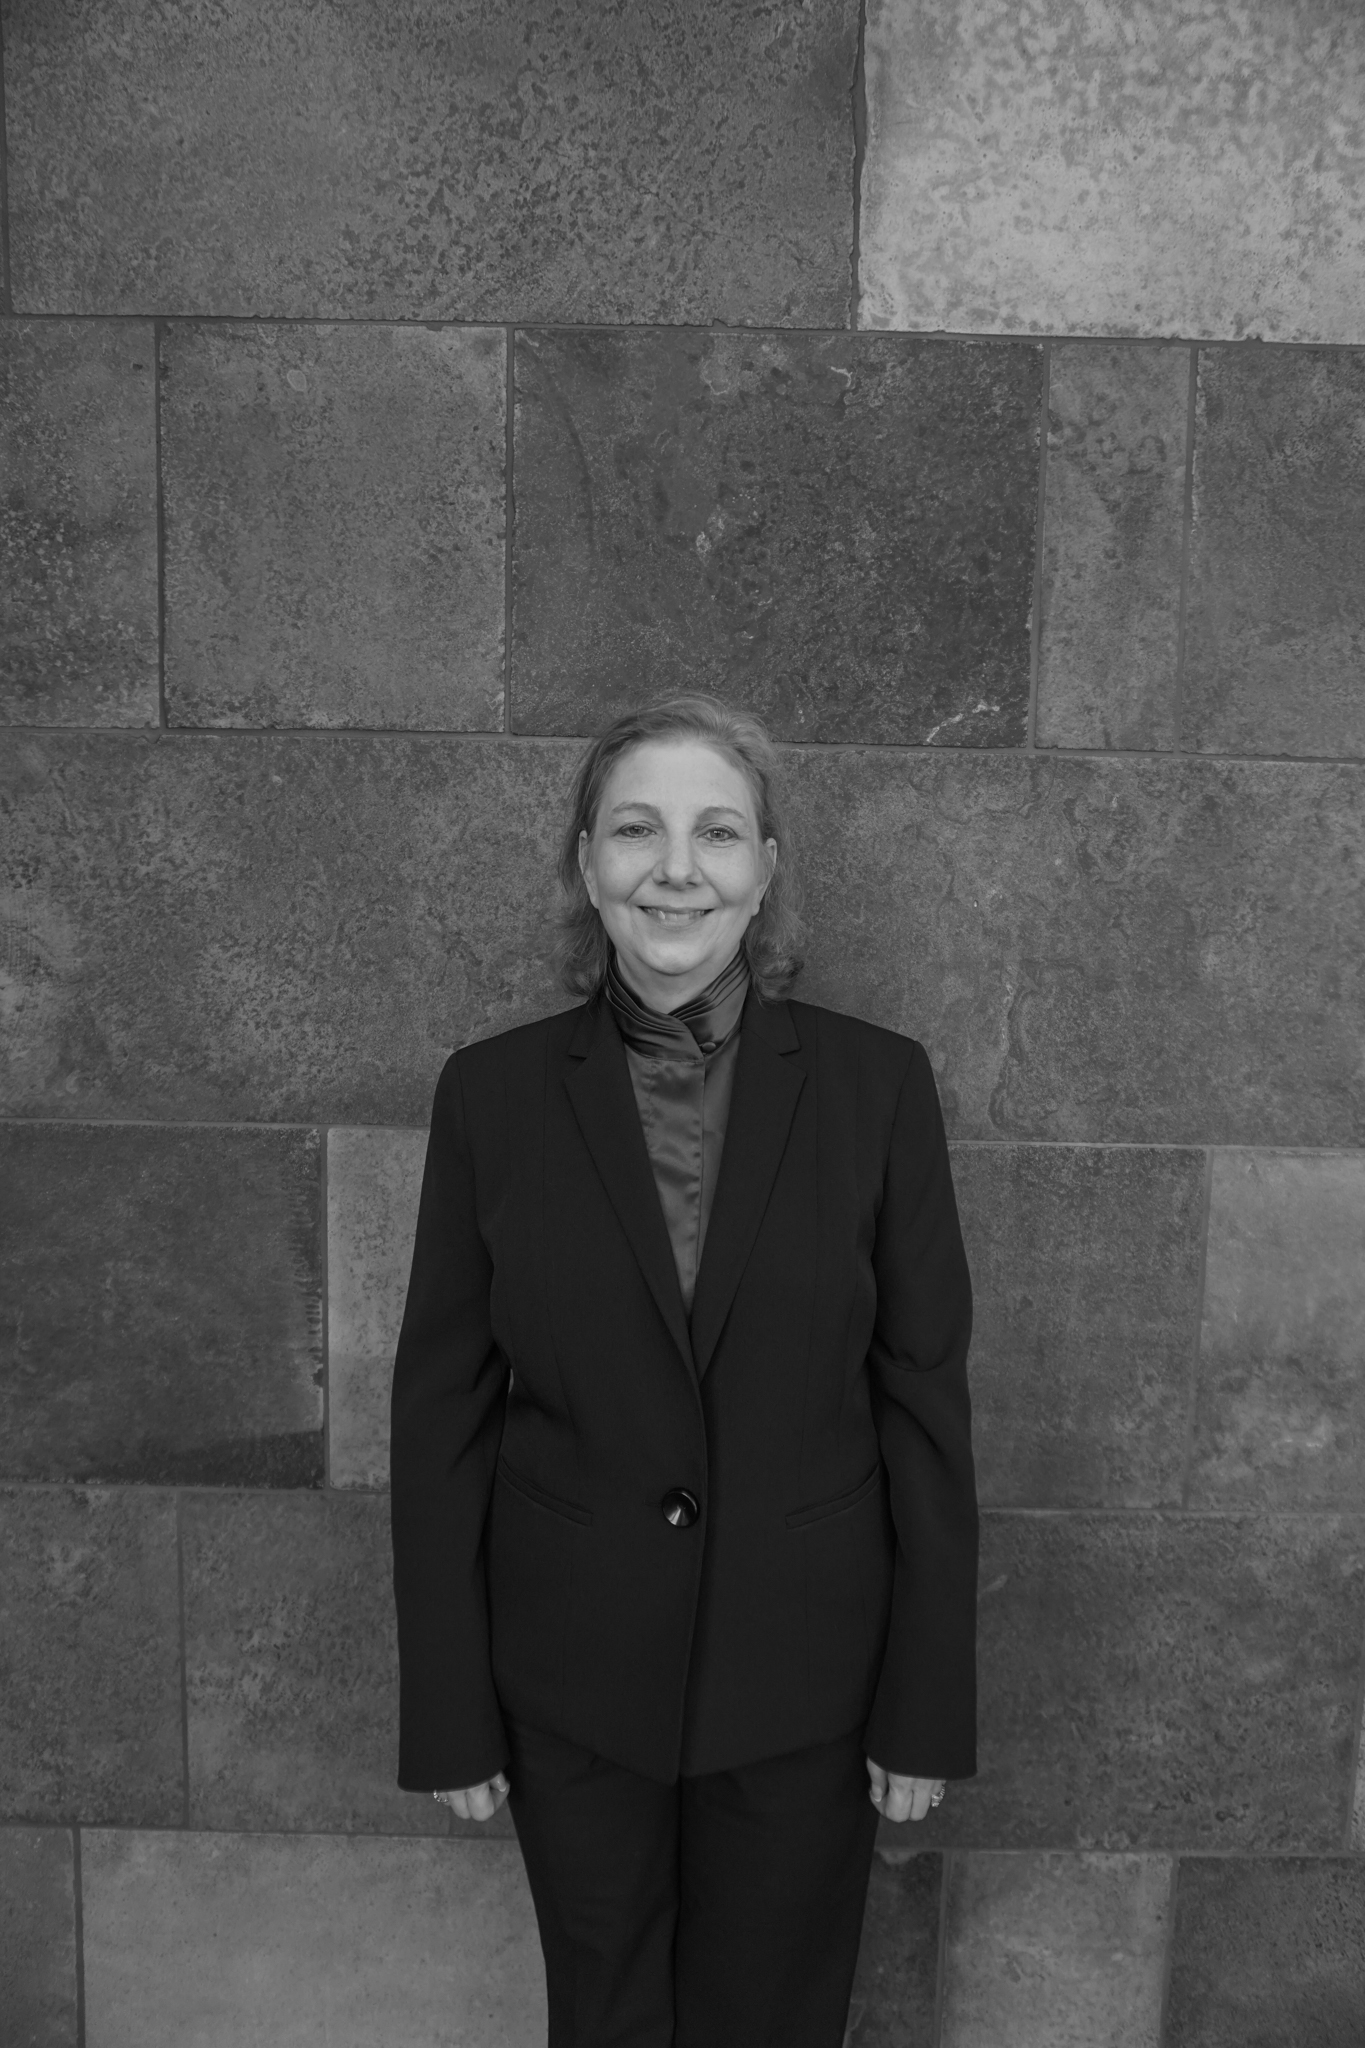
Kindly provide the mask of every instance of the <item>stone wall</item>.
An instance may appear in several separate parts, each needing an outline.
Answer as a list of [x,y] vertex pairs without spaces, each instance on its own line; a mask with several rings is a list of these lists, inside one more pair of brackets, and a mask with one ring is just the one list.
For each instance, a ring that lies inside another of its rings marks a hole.
[[545,959],[557,812],[581,738],[644,688],[693,678],[761,708],[784,743],[812,923],[806,993],[924,1038],[939,1076],[979,1300],[974,1362],[984,1514],[982,1773],[918,1831],[885,1830],[849,2035],[856,2048],[1349,2048],[1365,2025],[1365,959],[1361,897],[1365,736],[1365,18],[1352,0],[866,0],[570,1],[4,0],[3,616],[3,1320],[0,1324],[0,2012],[23,2048],[530,2046],[544,2037],[539,1959],[515,1842],[396,1791],[384,1408],[432,1082],[449,1048],[559,1004]]

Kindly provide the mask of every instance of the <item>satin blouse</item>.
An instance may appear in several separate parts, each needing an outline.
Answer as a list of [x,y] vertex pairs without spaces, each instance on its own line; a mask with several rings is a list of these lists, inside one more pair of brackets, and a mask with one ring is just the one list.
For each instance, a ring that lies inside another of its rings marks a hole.
[[739,1026],[749,983],[747,961],[742,946],[728,966],[696,997],[672,1014],[661,1014],[645,1006],[620,976],[613,953],[605,987],[625,1049],[635,1099],[672,1249],[685,1308],[690,1313],[721,1161],[739,1043]]

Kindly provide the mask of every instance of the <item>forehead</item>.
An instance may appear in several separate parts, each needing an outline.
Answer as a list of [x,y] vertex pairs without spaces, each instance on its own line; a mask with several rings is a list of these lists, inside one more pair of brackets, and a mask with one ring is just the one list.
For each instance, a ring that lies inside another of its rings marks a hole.
[[754,796],[746,775],[731,757],[705,741],[689,738],[673,740],[650,740],[639,743],[615,761],[602,788],[601,807],[606,812],[623,803],[640,802],[659,808],[682,806],[698,809],[716,805],[740,810],[753,819],[755,815]]

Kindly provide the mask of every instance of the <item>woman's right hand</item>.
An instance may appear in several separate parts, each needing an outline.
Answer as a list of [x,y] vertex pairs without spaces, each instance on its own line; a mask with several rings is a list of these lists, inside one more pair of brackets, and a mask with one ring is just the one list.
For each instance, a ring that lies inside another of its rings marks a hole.
[[490,1780],[465,1788],[434,1792],[436,1801],[447,1806],[462,1820],[489,1821],[507,1799],[510,1787],[505,1774],[500,1771]]

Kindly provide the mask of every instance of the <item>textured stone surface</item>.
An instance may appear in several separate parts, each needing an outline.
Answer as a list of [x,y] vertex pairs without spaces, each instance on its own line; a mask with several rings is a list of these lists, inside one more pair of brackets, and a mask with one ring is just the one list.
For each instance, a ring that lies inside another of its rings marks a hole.
[[[62,735],[12,745],[0,758],[0,887],[12,991],[0,1086],[10,1111],[35,1116],[127,1115],[424,1125],[441,1060],[452,1046],[564,1005],[550,972],[555,838],[576,746],[560,743],[249,736],[84,739]],[[813,933],[801,993],[925,1038],[939,1069],[951,1125],[960,1136],[1314,1145],[1365,1142],[1365,1080],[1359,1060],[1365,965],[1358,943],[1365,774],[1353,766],[793,749],[787,763]]]
[[166,528],[166,678],[169,722],[194,726],[356,726],[463,730],[500,729],[503,722],[505,338],[499,330],[473,328],[176,325],[168,329],[162,345],[162,447]]
[[5,2042],[13,2048],[77,2048],[76,1951],[72,1839],[66,1831],[0,1829],[0,2013],[3,2017]]
[[20,1123],[0,1128],[0,1451],[0,1473],[9,1478],[308,1485],[322,1480],[320,1145],[316,1132]]
[[0,323],[0,719],[9,723],[47,725],[156,725],[159,718],[155,345],[149,324],[4,321]]
[[1051,350],[1037,723],[1039,744],[1075,747],[1169,749],[1175,742],[1175,697],[1181,592],[1190,353],[1166,347],[1105,347],[1058,344]]
[[1095,2048],[1160,2048],[1162,1992],[1171,1874],[1168,1857],[1123,1855],[997,1854],[986,1852],[955,1859],[950,1874],[941,2048]]
[[1281,1508],[1317,1506],[1357,1507],[1365,1498],[1365,1154],[1294,1154],[1232,1151],[1214,1154],[1191,1495],[1193,1505],[1245,1504]]
[[923,1824],[923,1844],[1120,1850],[1198,1848],[1315,1852],[1339,1848],[1344,1836],[1354,1744],[1365,1578],[1365,1518],[1329,1516],[991,1515],[985,1517],[982,1555],[980,1776],[955,1786],[939,1815]]
[[857,0],[787,0],[739,10],[724,0],[660,0],[646,9],[520,0],[492,12],[475,0],[396,0],[382,8],[308,0],[245,0],[148,11],[129,0],[9,0],[5,21],[13,283],[19,309],[688,323],[710,319],[842,326],[848,318],[853,199],[852,89],[857,39]]
[[484,2048],[528,2048],[545,2037],[543,1974],[532,1909],[517,1849],[511,1844],[232,1835],[95,1832],[84,1846],[87,2037],[91,2048],[148,2048],[151,2042],[229,2048],[260,2041],[277,2048],[432,2048],[460,2042]]
[[329,1476],[332,1486],[383,1486],[388,1484],[389,1401],[394,1352],[400,1327],[411,1260],[426,1143],[426,1130],[333,1129],[328,1136],[328,1423]]
[[[1365,525],[1365,355],[1336,353],[1213,350],[1200,351],[1183,717],[1186,743],[1209,751],[1325,756],[1365,754],[1365,692],[1361,686],[1365,625],[1365,558],[1359,540]],[[1356,21],[1365,43],[1365,14]]]
[[971,1366],[974,1435],[981,1498],[986,1504],[1032,1507],[1178,1505],[1186,1441],[1191,1365],[1197,1331],[1204,1154],[1190,1150],[964,1145],[955,1149],[953,1173],[973,1279],[974,1312]]
[[0,1816],[43,1821],[73,1816],[93,1823],[175,1825],[182,1813],[182,1742],[174,1497],[146,1492],[27,1490],[0,1488],[0,1723]]
[[191,1497],[183,1505],[191,1823],[200,1826],[446,1833],[445,1814],[431,1800],[397,1790],[397,1671],[387,1499],[378,1496],[310,1495]]
[[933,2038],[939,1953],[942,1857],[884,1848],[874,1856],[855,1981],[844,2048],[899,2048]]
[[516,731],[594,733],[620,710],[675,686],[709,686],[760,711],[780,738],[976,745],[1022,743],[1027,715],[1042,353],[1032,345],[928,343],[909,338],[718,333],[543,333],[517,336],[512,711]]
[[1183,1860],[1179,1870],[1166,2048],[1317,2048],[1358,2048],[1365,2009],[1365,1861],[1296,1859]]
[[1361,342],[1365,329],[1354,256],[1365,223],[1365,177],[1359,147],[1359,110],[1365,82],[1365,20],[1349,0],[1247,9],[1232,0],[1154,0],[1137,10],[1119,0],[1037,0],[1023,10],[1002,0],[869,0],[867,35],[868,139],[861,210],[861,324],[925,329],[1195,336]]
[[1023,759],[796,752],[788,767],[813,936],[800,993],[924,1038],[935,1061],[950,1126],[959,1136],[1338,1145],[1363,1142],[1365,1089],[1358,1051],[1365,1014],[1365,962],[1359,944],[1359,904],[1365,877],[1365,774],[1348,767],[1046,757]]
[[6,924],[11,1016],[3,1088],[8,1107],[59,1115],[98,1114],[425,1124],[442,1060],[462,1041],[563,1006],[549,969],[555,841],[574,748],[329,737],[326,741],[227,735],[143,742],[31,741],[0,758],[0,910]]

